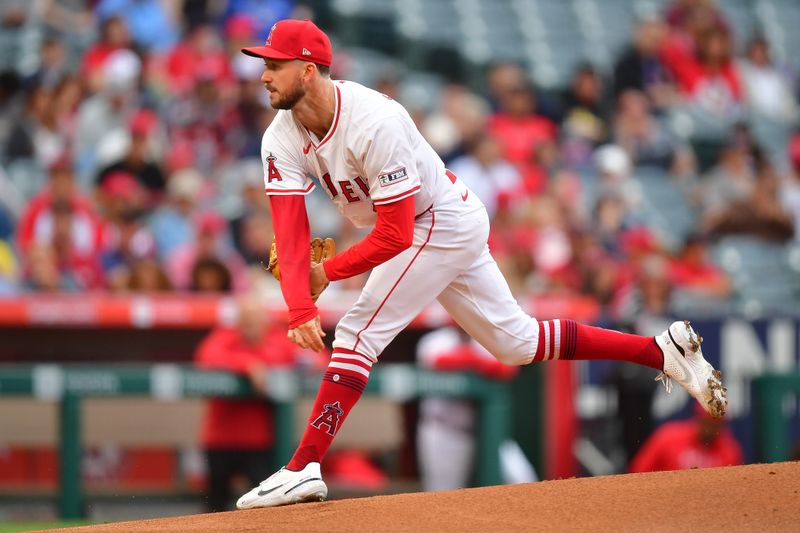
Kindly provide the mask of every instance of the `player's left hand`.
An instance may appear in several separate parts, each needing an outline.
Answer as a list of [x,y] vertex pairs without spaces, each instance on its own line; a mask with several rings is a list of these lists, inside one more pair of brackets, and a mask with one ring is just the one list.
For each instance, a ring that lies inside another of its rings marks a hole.
[[319,316],[318,316],[288,331],[287,336],[290,340],[302,348],[309,349],[319,352],[324,349],[324,345],[322,338],[326,336],[325,332],[322,330]]
[[330,282],[327,277],[322,262],[312,262],[310,273],[310,288],[312,299],[315,302],[324,290],[326,289]]

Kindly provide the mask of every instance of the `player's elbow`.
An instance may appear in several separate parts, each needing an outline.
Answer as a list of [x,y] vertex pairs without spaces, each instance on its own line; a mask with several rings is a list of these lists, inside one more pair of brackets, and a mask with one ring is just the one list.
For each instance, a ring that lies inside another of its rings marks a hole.
[[411,232],[404,232],[399,235],[397,241],[398,253],[404,251],[412,246],[413,242],[413,231]]

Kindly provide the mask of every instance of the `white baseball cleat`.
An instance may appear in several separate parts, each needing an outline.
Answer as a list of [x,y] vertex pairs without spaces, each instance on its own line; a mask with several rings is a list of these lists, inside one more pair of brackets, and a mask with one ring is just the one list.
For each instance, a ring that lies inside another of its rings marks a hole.
[[316,462],[311,462],[302,471],[291,471],[284,467],[244,495],[240,497],[237,503],[237,509],[247,509],[279,506],[304,502],[317,501],[325,501],[328,492],[327,487],[321,477],[320,464]]
[[705,360],[700,346],[702,339],[693,329],[688,321],[677,321],[672,323],[666,331],[654,338],[664,354],[664,364],[663,371],[656,377],[656,381],[663,381],[667,392],[671,393],[672,385],[670,378],[674,379],[694,397],[712,417],[719,418],[724,416],[727,403],[727,390],[723,387],[721,373]]

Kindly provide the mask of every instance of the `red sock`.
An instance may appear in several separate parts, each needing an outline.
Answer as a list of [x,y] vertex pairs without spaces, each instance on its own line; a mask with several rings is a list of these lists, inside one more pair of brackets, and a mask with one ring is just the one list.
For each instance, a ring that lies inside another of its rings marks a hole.
[[663,370],[663,355],[654,338],[650,337],[623,333],[617,331],[584,325],[571,320],[558,320],[539,321],[539,341],[534,361],[555,360],[622,360],[647,366],[659,370]]
[[353,351],[335,348],[328,368],[323,377],[309,421],[297,450],[287,466],[289,470],[298,471],[303,469],[308,463],[321,461],[346,417],[361,395],[367,383],[372,364],[368,358]]

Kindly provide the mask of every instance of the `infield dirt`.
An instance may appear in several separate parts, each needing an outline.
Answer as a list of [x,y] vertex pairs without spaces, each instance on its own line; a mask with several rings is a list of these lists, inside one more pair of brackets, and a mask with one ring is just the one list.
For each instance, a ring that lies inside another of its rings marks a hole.
[[333,501],[284,507],[116,523],[58,530],[74,533],[169,532],[246,532],[281,531],[332,533],[377,532],[491,532],[518,531],[722,531],[726,533],[742,531],[800,531],[800,461],[774,464],[559,480],[520,485],[490,487],[438,493],[417,493]]

